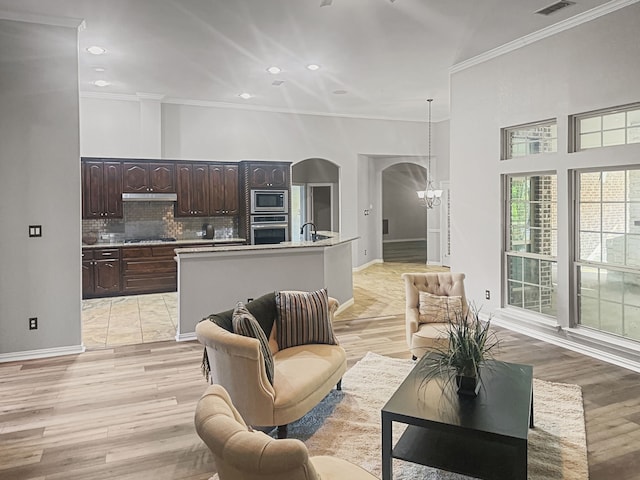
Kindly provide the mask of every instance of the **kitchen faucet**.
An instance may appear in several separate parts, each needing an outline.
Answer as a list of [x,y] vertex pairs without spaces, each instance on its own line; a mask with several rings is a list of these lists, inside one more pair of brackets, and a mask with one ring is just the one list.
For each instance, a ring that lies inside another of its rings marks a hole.
[[300,229],[300,235],[303,235],[304,233],[304,227],[308,225],[310,225],[313,227],[312,234],[312,240],[314,240],[317,236],[317,229],[314,223],[312,222],[308,222],[304,224],[303,224]]

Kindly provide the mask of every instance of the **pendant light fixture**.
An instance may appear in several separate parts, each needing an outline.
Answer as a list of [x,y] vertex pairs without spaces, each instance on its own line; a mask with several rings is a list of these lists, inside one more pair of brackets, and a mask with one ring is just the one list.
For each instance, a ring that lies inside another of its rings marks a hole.
[[430,209],[441,204],[441,198],[443,190],[434,188],[431,172],[431,143],[432,139],[431,130],[432,126],[431,117],[431,105],[434,99],[427,99],[428,105],[428,159],[427,180],[427,184],[425,190],[419,191],[416,192],[422,205]]

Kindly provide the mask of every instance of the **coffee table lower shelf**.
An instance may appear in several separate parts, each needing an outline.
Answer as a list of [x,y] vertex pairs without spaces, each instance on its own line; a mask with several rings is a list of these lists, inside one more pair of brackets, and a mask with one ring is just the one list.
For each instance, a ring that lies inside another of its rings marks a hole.
[[526,480],[526,454],[522,458],[522,446],[509,445],[486,438],[480,438],[409,425],[393,449],[392,457],[406,461],[487,480],[512,480],[521,477],[523,470],[522,461],[525,461],[524,472]]

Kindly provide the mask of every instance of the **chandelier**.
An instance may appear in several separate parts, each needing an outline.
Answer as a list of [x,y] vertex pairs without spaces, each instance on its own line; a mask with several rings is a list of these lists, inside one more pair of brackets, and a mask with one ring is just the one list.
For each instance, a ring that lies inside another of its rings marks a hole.
[[443,190],[434,188],[433,181],[431,174],[431,141],[432,137],[431,132],[432,125],[431,118],[431,104],[434,99],[427,99],[428,105],[428,157],[427,180],[426,189],[416,192],[422,205],[430,209],[441,204],[441,198]]

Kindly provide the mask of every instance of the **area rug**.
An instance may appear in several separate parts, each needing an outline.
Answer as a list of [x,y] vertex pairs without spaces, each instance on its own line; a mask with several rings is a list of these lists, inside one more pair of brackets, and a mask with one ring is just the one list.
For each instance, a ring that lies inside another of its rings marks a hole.
[[[361,466],[376,475],[381,477],[381,409],[415,364],[411,361],[389,358],[369,352],[366,356],[349,370],[342,379],[343,390],[331,392],[321,403],[302,419],[289,425],[289,438],[296,438],[304,441],[312,455],[329,455],[343,458]],[[529,432],[528,467],[528,480],[588,480],[588,467],[582,396],[580,386],[546,382],[534,378],[534,402],[535,428]],[[470,477],[394,460],[393,479],[462,480]],[[405,427],[394,423],[394,444]]]

